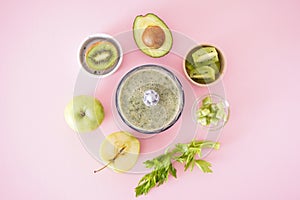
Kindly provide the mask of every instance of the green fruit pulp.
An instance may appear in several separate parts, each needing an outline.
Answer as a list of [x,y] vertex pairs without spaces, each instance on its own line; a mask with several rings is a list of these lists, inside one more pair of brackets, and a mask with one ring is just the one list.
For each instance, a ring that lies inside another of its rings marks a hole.
[[219,61],[218,56],[218,54],[215,48],[211,47],[203,47],[205,48],[201,48],[192,54],[193,59],[194,63],[203,63],[203,65],[206,65],[211,63],[215,63]]
[[210,79],[215,80],[215,70],[212,68],[208,66],[204,66],[202,67],[197,67],[190,71],[190,76],[191,78],[202,79]]
[[116,47],[112,44],[108,42],[100,42],[100,43],[94,46],[88,53],[86,57],[86,60],[88,67],[94,70],[104,70],[114,66],[117,61],[118,55],[118,51]]

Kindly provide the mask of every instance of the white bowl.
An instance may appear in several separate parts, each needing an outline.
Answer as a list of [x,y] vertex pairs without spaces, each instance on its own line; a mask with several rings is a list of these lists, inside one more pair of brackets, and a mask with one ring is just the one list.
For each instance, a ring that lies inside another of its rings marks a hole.
[[[111,36],[107,34],[101,33],[103,34],[95,34],[91,35],[84,39],[79,48],[78,55],[78,61],[80,65],[86,72],[94,77],[105,77],[110,75],[114,73],[120,66],[122,62],[123,58],[123,52],[120,44],[116,39]],[[104,40],[111,42],[116,47],[119,54],[118,60],[114,66],[108,69],[99,71],[95,70],[89,68],[86,62],[85,56],[86,52],[90,45],[94,44],[94,43],[99,41],[103,41]]]

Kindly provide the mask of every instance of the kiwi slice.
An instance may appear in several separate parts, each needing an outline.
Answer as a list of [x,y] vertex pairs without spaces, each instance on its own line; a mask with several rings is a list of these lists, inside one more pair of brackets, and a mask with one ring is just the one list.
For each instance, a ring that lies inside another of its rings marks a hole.
[[194,68],[194,67],[190,62],[186,61],[185,65],[188,70],[193,70]]
[[190,74],[189,74],[191,78],[196,79],[210,79],[215,80],[215,70],[212,68],[208,66],[203,66],[201,67],[197,67],[190,71]]
[[90,46],[86,53],[86,62],[89,68],[93,69],[94,70],[105,70],[114,66],[116,63],[118,59],[118,51],[116,47],[111,42],[105,41],[99,41],[101,42],[97,42]]
[[196,51],[192,54],[193,60],[196,65],[196,66],[203,65],[207,65],[213,63],[219,62],[218,53],[215,48],[211,47],[203,47]]
[[214,69],[215,70],[215,74],[218,75],[220,72],[221,71],[220,66],[220,62],[219,61],[215,63],[211,63],[206,66],[208,66]]

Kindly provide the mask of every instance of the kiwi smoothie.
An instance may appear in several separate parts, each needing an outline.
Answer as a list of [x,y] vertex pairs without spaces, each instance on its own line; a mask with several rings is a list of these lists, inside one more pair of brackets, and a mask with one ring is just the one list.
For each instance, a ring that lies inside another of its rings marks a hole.
[[[117,105],[119,113],[126,123],[133,128],[142,132],[158,132],[172,125],[178,118],[182,110],[183,104],[183,92],[179,81],[168,71],[160,67],[151,66],[143,67],[139,69],[129,72],[122,80],[118,89],[117,96]],[[144,95],[152,95],[153,98],[149,97]]]

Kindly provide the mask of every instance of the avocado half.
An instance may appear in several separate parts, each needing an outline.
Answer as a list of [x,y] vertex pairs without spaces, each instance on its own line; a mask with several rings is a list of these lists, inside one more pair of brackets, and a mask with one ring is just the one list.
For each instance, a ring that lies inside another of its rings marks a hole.
[[172,47],[173,39],[172,34],[168,27],[159,17],[151,13],[149,13],[144,16],[140,15],[135,18],[133,25],[133,29],[134,39],[137,45],[142,52],[149,56],[156,58],[161,57],[169,53]]

